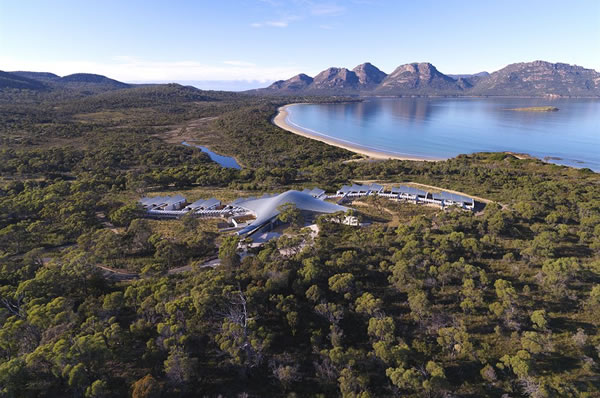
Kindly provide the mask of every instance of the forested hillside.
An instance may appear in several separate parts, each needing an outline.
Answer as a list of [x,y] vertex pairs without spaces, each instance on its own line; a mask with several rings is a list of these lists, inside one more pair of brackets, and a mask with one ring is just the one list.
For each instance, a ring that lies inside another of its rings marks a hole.
[[[442,162],[358,161],[352,153],[286,132],[269,123],[279,105],[316,98],[270,98],[204,91],[172,85],[129,88],[75,97],[12,89],[0,95],[0,396],[13,397],[155,397],[162,396],[331,397],[592,397],[600,395],[600,174],[497,153],[465,155]],[[313,242],[296,229],[240,260],[234,249],[238,238],[218,232],[217,221],[187,217],[166,221],[144,219],[135,201],[145,194],[178,192],[193,198],[216,196],[222,200],[315,185],[330,190],[361,179],[386,183],[411,181],[457,190],[492,200],[480,213],[439,209],[369,198],[360,206],[374,223],[361,228],[319,221],[320,232]],[[169,131],[187,128],[196,141],[241,162],[242,170],[222,168],[198,150],[164,140]],[[215,268],[199,266],[218,255],[222,264]],[[106,269],[126,271],[133,278],[117,278]],[[198,120],[206,121],[203,128],[186,127]],[[298,237],[311,243],[298,249]]]

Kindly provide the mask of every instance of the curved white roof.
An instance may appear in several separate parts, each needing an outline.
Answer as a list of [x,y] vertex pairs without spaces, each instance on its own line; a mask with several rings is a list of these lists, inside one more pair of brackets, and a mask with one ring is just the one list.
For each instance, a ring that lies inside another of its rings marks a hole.
[[278,195],[256,199],[248,200],[237,204],[237,206],[251,211],[255,214],[256,218],[251,224],[238,232],[240,235],[254,231],[278,215],[279,213],[278,207],[284,204],[289,203],[293,204],[300,210],[321,213],[334,213],[340,211],[348,211],[346,207],[324,201],[316,198],[307,193],[294,190],[290,190]]

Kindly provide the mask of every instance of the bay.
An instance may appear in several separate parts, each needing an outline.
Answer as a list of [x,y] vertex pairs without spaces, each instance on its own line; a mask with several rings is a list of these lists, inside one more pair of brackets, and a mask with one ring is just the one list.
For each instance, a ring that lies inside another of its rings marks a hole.
[[[367,98],[363,102],[332,104],[298,104],[287,107],[288,114],[286,122],[311,134],[355,145],[366,149],[399,156],[414,156],[429,159],[443,159],[476,152],[496,152],[507,151],[527,154],[554,163],[600,171],[600,100],[586,99],[500,98]],[[536,106],[552,106],[560,109],[554,112],[540,112],[516,111],[512,109]]]

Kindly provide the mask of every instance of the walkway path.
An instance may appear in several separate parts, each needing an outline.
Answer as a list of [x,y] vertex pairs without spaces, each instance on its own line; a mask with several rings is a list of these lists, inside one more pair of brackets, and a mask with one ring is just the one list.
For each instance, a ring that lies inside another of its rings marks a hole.
[[[105,265],[96,264],[96,266],[102,270],[106,277],[116,280],[121,281],[125,281],[138,279],[142,277],[140,274],[141,273],[133,272],[121,269],[117,269],[104,266]],[[180,274],[188,271],[192,271],[194,267],[190,265],[186,265],[180,267],[169,269],[167,272],[168,275]],[[195,267],[202,268],[214,268],[221,264],[220,259],[217,258],[209,260],[202,264]]]

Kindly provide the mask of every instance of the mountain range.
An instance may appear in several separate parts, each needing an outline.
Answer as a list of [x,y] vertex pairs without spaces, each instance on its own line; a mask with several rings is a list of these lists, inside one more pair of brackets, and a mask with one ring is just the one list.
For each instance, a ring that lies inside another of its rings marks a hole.
[[[351,70],[345,68],[335,67],[328,68],[313,77],[303,74],[299,74],[287,80],[277,81],[265,88],[245,91],[249,94],[262,95],[326,95],[357,96],[361,95],[400,96],[503,96],[562,97],[600,97],[600,73],[579,66],[541,61],[511,64],[493,73],[483,72],[472,74],[444,74],[430,63],[413,63],[401,65],[388,75],[369,62],[357,66]],[[148,86],[124,83],[98,74],[79,73],[61,77],[52,73],[19,71],[13,72],[0,72],[0,90],[24,90],[82,96],[123,89]]]
[[331,67],[317,74],[314,78],[302,73],[287,80],[278,81],[265,88],[249,91],[254,94],[281,95],[367,95],[400,96],[523,96],[600,97],[600,73],[579,66],[541,61],[511,64],[493,73],[483,72],[475,74],[447,75],[441,72],[431,63],[413,63],[401,65],[388,75],[370,63],[364,63],[351,70],[344,68]]

